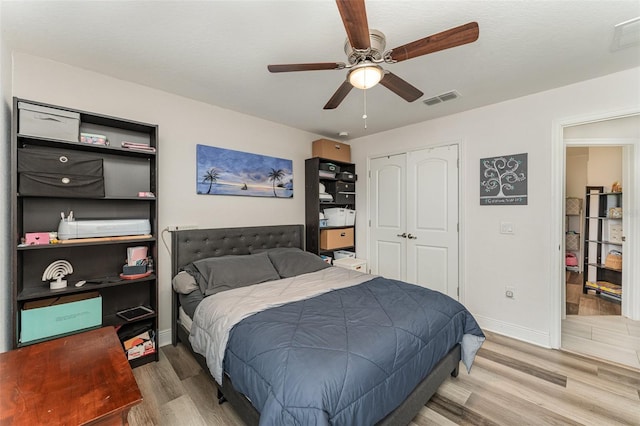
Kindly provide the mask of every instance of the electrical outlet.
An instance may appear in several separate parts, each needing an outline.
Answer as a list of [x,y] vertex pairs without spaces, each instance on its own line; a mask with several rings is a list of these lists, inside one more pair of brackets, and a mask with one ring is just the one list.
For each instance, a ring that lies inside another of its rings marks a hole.
[[506,286],[508,287],[505,287],[505,296],[508,298],[515,299],[515,288],[510,286]]
[[191,229],[198,229],[198,226],[196,225],[171,225],[167,227],[167,229],[169,232],[186,230]]
[[500,225],[500,233],[503,234],[514,234],[514,226],[512,222],[501,222]]

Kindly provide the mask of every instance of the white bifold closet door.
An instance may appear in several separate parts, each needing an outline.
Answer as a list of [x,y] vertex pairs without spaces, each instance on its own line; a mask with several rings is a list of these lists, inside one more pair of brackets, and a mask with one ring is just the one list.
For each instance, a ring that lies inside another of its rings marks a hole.
[[369,215],[370,219],[370,257],[371,273],[420,285],[437,290],[458,300],[458,149],[457,144],[371,159],[371,167]]

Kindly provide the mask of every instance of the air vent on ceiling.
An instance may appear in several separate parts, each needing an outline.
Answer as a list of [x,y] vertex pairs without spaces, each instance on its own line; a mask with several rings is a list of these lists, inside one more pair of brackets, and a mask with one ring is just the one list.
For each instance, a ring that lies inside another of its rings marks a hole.
[[456,90],[441,94],[437,96],[424,100],[423,103],[429,106],[431,106],[458,98],[460,95]]
[[614,26],[614,37],[612,42],[611,49],[613,52],[617,51],[640,44],[640,17],[637,17],[618,24]]

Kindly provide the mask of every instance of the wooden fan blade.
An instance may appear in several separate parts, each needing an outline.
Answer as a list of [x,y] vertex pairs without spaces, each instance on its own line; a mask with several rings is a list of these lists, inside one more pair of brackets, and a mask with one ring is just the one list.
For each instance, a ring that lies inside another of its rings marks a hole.
[[365,50],[370,48],[370,36],[364,0],[336,0],[337,5],[350,43],[353,48],[357,50]]
[[392,49],[390,55],[392,60],[398,62],[431,53],[466,44],[476,41],[479,36],[479,28],[477,22],[472,22],[459,26]]
[[413,102],[422,96],[423,92],[418,89],[401,78],[392,73],[387,72],[380,82],[380,84],[384,86],[404,99],[409,102]]
[[349,93],[353,87],[349,81],[345,80],[342,84],[333,95],[324,107],[323,109],[333,109],[337,108],[344,99]]
[[337,70],[345,68],[345,63],[331,62],[333,63],[318,63],[296,64],[290,64],[268,65],[268,70],[273,73],[285,72],[302,71],[325,70]]

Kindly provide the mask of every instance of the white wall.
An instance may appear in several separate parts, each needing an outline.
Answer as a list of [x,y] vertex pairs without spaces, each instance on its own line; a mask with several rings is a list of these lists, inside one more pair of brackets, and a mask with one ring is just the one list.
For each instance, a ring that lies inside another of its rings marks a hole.
[[611,191],[612,184],[615,182],[622,183],[622,147],[589,147],[589,153],[587,169],[587,185],[592,186],[604,186],[606,192]]
[[566,149],[566,169],[565,192],[565,196],[584,199],[585,193],[585,188],[587,185],[587,168],[589,157],[589,147],[572,147]]
[[[14,53],[14,74],[13,95],[22,98],[159,125],[159,225],[161,230],[170,225],[197,224],[200,228],[304,223],[304,159],[311,157],[311,141],[320,137],[315,135],[150,88],[41,58]],[[294,199],[195,195],[195,149],[196,143],[291,159],[294,165]],[[159,252],[160,330],[170,329],[170,255],[160,241]],[[161,340],[166,339],[167,334],[163,334]],[[170,245],[170,234],[166,240]]]
[[[555,237],[552,229],[551,166],[553,122],[571,117],[629,109],[640,105],[640,67],[603,77],[374,135],[351,141],[353,161],[357,163],[359,176],[364,177],[368,158],[427,146],[457,142],[461,143],[461,299],[485,328],[545,346],[551,346],[552,294],[559,287],[552,275],[552,263],[559,250],[551,244]],[[528,152],[528,206],[479,206],[479,159],[487,157]],[[358,256],[366,258],[367,242],[367,218],[360,215],[357,224],[357,238]],[[357,182],[357,204],[360,211],[367,205],[367,178]],[[515,235],[499,235],[500,221],[513,222]],[[515,299],[505,298],[505,286],[515,286]]]
[[[1,221],[0,226],[0,271],[0,322],[5,325],[0,328],[0,353],[11,348],[11,335],[10,331],[11,317],[11,246],[9,245],[11,229],[10,204],[10,134],[11,112],[11,80],[12,76],[10,52],[3,38],[0,36],[0,142],[2,163],[0,167],[0,202]],[[0,6],[0,23],[2,19],[2,10]]]

